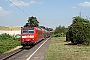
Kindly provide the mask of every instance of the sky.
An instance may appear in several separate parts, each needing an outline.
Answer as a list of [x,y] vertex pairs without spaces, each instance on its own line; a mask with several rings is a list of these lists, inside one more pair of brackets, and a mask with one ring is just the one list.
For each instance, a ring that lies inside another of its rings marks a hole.
[[42,26],[48,27],[50,28],[54,28],[60,25],[63,26],[67,27],[71,25],[69,24],[72,24],[72,18],[76,16],[80,16],[80,11],[81,13],[81,17],[85,18],[90,19],[90,0],[0,0],[0,26],[10,26],[8,27],[17,26],[24,26],[28,19],[28,17],[34,16],[35,17],[36,17],[39,22],[39,25]]

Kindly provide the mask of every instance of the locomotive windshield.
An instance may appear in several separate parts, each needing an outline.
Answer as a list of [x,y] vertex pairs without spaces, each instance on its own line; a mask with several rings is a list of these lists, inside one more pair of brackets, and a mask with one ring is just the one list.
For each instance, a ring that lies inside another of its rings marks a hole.
[[24,31],[21,33],[26,34],[28,33],[28,30],[22,30]]
[[34,32],[34,30],[29,30],[28,32],[33,34]]
[[34,28],[26,28],[24,29],[23,29],[22,33],[25,34],[33,34],[34,32]]

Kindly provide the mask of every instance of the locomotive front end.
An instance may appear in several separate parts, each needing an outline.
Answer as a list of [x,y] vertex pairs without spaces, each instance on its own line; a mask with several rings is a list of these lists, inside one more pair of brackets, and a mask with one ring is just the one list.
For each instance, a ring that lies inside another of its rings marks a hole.
[[35,38],[33,37],[35,37],[34,34],[34,28],[23,28],[21,32],[21,45],[24,46],[30,46],[34,44],[34,42]]

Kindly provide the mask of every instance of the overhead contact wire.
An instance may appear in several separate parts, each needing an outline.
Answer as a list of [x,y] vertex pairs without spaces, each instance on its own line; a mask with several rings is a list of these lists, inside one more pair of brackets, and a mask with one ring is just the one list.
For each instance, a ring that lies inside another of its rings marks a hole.
[[[28,8],[27,8],[18,0],[17,1],[25,8],[26,8],[27,11],[30,12]],[[33,14],[32,11],[31,13]]]
[[7,0],[11,3],[21,11],[28,16],[29,16],[29,15],[17,6],[9,0]]

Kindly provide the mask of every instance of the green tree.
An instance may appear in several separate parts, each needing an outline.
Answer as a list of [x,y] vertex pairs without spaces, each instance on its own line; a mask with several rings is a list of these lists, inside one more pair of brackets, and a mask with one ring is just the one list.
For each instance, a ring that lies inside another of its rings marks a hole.
[[68,29],[64,27],[66,26],[62,26],[60,25],[57,27],[56,28],[54,33],[55,37],[59,37],[63,36],[63,38],[66,34],[67,30]]
[[28,22],[23,26],[25,27],[30,26],[34,27],[32,26],[38,27],[39,26],[39,22],[38,22],[37,18],[32,16],[33,17],[29,17],[28,20]]
[[59,24],[58,28],[57,26],[54,33],[56,34],[60,33],[64,33],[65,34],[67,30],[68,29],[64,27],[66,26],[60,26]]
[[52,31],[53,29],[54,28],[49,28],[44,26],[40,26],[40,28],[42,28],[48,31]]
[[48,31],[52,31],[54,29],[46,27],[45,29]]
[[39,27],[45,29],[45,26],[41,26]]
[[73,22],[70,26],[68,30],[66,39],[69,39],[66,41],[70,40],[72,43],[77,44],[82,44],[89,45],[90,43],[90,24],[89,20],[82,18],[78,16],[77,16],[73,18]]

